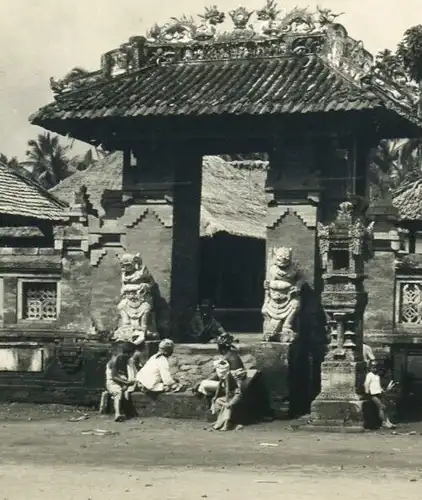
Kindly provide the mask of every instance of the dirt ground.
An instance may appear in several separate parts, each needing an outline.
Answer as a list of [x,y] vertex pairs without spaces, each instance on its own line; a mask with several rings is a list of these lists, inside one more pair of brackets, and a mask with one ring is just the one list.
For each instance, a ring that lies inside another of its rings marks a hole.
[[40,499],[77,500],[107,500],[112,499],[173,500],[214,499],[219,500],[278,499],[289,500],[354,498],[371,499],[420,499],[422,483],[422,424],[399,428],[396,433],[334,434],[291,431],[285,422],[276,422],[250,427],[234,433],[213,433],[205,430],[206,424],[198,421],[180,421],[161,419],[135,419],[118,425],[109,418],[75,409],[51,406],[3,405],[0,409],[0,500]]

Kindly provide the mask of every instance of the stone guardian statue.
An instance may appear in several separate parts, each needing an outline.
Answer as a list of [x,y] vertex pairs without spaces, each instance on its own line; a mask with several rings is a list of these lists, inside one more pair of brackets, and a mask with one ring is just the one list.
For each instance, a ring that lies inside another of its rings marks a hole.
[[292,249],[284,247],[273,248],[270,257],[270,263],[267,274],[266,280],[264,281],[265,297],[262,312],[264,320],[263,330],[263,341],[279,341],[289,343],[293,341],[296,337],[295,325],[297,316],[299,312],[301,304],[301,293],[304,281],[299,271],[293,262],[292,257]]
[[147,340],[152,340],[158,338],[155,319],[154,308],[154,295],[156,287],[155,281],[147,268],[143,263],[142,259],[139,253],[134,255],[130,254],[124,254],[120,260],[122,275],[121,299],[118,305],[118,309],[120,316],[120,324],[113,337],[117,341],[130,341],[136,344],[140,344]]

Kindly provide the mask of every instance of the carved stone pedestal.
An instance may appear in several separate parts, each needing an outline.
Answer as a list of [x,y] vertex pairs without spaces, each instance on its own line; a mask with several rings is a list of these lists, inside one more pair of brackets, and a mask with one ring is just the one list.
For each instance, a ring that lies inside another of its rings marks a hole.
[[351,427],[358,426],[362,429],[363,418],[361,389],[365,375],[365,364],[361,361],[336,360],[332,361],[326,361],[322,364],[321,383],[321,392],[311,405],[311,426],[338,427]]
[[331,340],[328,352],[321,368],[321,391],[311,406],[311,425],[328,427],[334,430],[336,427],[344,430],[356,427],[363,430],[363,402],[362,397],[365,373],[365,364],[363,360],[363,316],[367,301],[367,294],[364,288],[364,263],[372,254],[372,237],[371,228],[366,228],[364,215],[357,210],[357,206],[348,201],[340,205],[336,219],[328,226],[318,225],[318,236],[323,272],[323,282],[322,303],[327,316],[327,325],[330,331]]

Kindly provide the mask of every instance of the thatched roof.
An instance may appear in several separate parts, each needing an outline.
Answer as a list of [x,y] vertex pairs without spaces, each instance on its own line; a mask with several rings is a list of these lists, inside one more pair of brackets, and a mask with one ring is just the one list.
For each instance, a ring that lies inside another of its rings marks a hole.
[[24,217],[26,218],[48,220],[60,220],[64,215],[65,204],[39,185],[26,174],[24,170],[17,167],[12,167],[0,162],[0,215],[5,216]]
[[400,215],[400,219],[404,221],[422,221],[422,179],[405,184],[398,189],[393,193],[393,204],[398,210]]
[[[266,162],[228,162],[218,157],[205,157],[203,164],[202,204],[201,209],[201,236],[212,236],[219,232],[226,232],[234,235],[258,238],[265,238],[265,223],[266,209],[264,185]],[[86,185],[89,201],[101,216],[105,213],[101,205],[101,198],[105,189],[118,190],[122,188],[122,174],[123,158],[121,153],[114,153],[84,171],[75,173],[53,188],[51,192],[60,199],[69,203],[73,201],[75,191],[83,185]]]

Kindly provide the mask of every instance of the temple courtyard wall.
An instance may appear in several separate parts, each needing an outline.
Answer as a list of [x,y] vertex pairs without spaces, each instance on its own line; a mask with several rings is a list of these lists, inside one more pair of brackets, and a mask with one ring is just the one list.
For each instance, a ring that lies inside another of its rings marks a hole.
[[[70,248],[0,247],[1,267],[0,288],[0,399],[8,401],[39,402],[56,402],[72,404],[97,404],[104,385],[105,365],[110,356],[111,343],[105,338],[118,324],[117,306],[121,283],[119,259],[123,248],[111,243],[84,252],[81,242],[87,235],[86,226],[80,225],[77,243]],[[400,379],[405,375],[407,351],[421,346],[422,330],[417,322],[404,322],[400,309],[406,284],[417,288],[421,282],[419,256],[404,256],[405,265],[396,270],[397,255],[386,245],[376,250],[373,259],[368,262],[366,286],[369,298],[365,314],[364,338],[379,359],[395,354],[395,375]],[[251,335],[239,334],[241,355],[248,368],[256,368],[263,371],[275,409],[285,410],[285,402],[289,395],[289,365],[288,346],[283,344],[261,343],[261,332]],[[217,352],[215,345],[178,344],[173,362],[176,376],[189,387],[212,372],[212,361]],[[299,263],[306,268],[312,265],[311,256],[303,251],[303,238],[313,233],[298,216],[292,215],[279,222],[278,229],[285,224],[291,247],[301,249]],[[298,374],[303,374],[302,385],[314,397],[318,391],[321,359],[315,360],[311,349],[301,357]],[[27,295],[33,283],[41,294],[46,294],[54,317],[47,320],[26,314]],[[149,260],[146,252],[145,261],[154,276],[158,260]],[[202,413],[203,408],[193,410],[186,405],[185,415]],[[169,411],[155,406],[157,412],[164,414]],[[414,307],[417,316],[417,304],[408,303],[407,307]],[[139,221],[138,232],[142,227],[143,221]],[[168,229],[160,225],[163,232]]]

